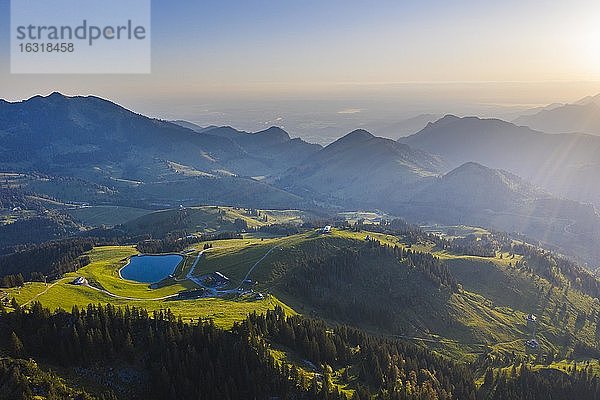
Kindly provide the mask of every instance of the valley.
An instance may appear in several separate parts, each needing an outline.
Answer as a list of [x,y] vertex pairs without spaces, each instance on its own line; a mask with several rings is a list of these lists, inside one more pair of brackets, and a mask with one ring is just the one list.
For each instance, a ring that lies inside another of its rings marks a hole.
[[[0,27],[4,29],[0,73],[0,400],[600,400],[600,37],[598,0],[546,1],[247,1],[170,2],[147,0],[10,0],[0,2]],[[52,35],[23,35],[33,27],[53,31]]]
[[[214,378],[207,373],[199,384],[184,367],[189,346],[211,364],[229,356],[233,370],[222,373],[259,396],[283,393],[282,398],[392,399],[502,399],[518,378],[531,380],[533,387],[553,373],[561,378],[558,392],[577,384],[593,392],[600,377],[600,281],[596,275],[600,254],[600,218],[591,197],[566,198],[555,186],[538,184],[564,175],[520,176],[523,171],[543,168],[545,161],[530,148],[538,145],[548,153],[569,145],[594,163],[596,141],[590,136],[549,135],[499,121],[445,116],[416,134],[393,141],[358,129],[323,147],[292,138],[283,129],[274,127],[253,133],[226,127],[201,127],[181,120],[174,123],[143,117],[101,98],[53,95],[0,105],[0,121],[4,127],[0,182],[0,323],[10,327],[0,345],[4,368],[28,373],[44,385],[65,381],[64,391],[100,394],[108,399],[143,398],[150,395],[139,387],[151,387],[165,399],[203,393]],[[523,153],[495,158],[484,156],[486,146],[504,146],[518,136]],[[51,121],[44,126],[18,123],[17,115],[44,115]],[[60,340],[52,328],[38,334],[30,327],[38,323],[66,332]],[[57,351],[38,346],[47,340],[63,343]],[[444,140],[463,140],[473,148],[454,148]],[[164,371],[149,361],[154,356],[163,359]],[[19,362],[26,353],[38,362],[34,365]],[[98,382],[115,381],[108,390],[98,389]],[[248,382],[251,378],[266,385],[264,390]],[[114,371],[133,379],[114,379]],[[91,351],[91,343],[106,352]]]
[[[134,246],[96,246],[87,254],[90,263],[52,282],[28,282],[20,287],[2,290],[7,305],[14,301],[21,307],[31,307],[35,302],[52,310],[85,309],[88,304],[135,307],[157,312],[168,310],[189,324],[208,319],[217,327],[228,329],[245,320],[248,314],[261,314],[278,309],[290,317],[300,314],[322,319],[332,326],[352,325],[379,336],[400,339],[470,365],[481,375],[490,368],[505,368],[506,363],[526,359],[532,369],[547,368],[559,371],[573,362],[588,364],[600,374],[600,367],[588,354],[597,354],[600,305],[585,289],[578,289],[566,283],[569,277],[560,273],[564,282],[558,285],[527,265],[532,259],[513,241],[506,242],[491,255],[471,255],[465,248],[447,247],[442,238],[457,240],[475,236],[483,240],[491,236],[489,231],[462,226],[429,228],[439,233],[429,234],[414,228],[407,230],[387,228],[388,233],[380,232],[380,224],[366,224],[359,230],[348,225],[325,233],[319,228],[285,236],[247,233],[238,238],[203,241],[184,248],[179,253],[183,258],[171,276],[153,284],[141,283],[121,278],[120,269],[139,252]],[[280,362],[300,368],[310,377],[321,372],[317,360],[303,359],[294,352],[273,342],[270,350]],[[351,396],[358,387],[342,370],[334,373],[333,381]],[[529,314],[537,316],[535,335],[527,321]],[[540,348],[530,349],[526,343],[534,334]]]

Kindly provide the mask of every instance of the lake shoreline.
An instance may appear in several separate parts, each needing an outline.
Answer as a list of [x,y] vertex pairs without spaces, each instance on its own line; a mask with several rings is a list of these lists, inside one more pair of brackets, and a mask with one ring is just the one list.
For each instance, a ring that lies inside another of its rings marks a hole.
[[[170,276],[175,272],[177,268],[184,259],[183,255],[179,253],[170,253],[148,254],[143,254],[139,254],[128,257],[127,262],[121,267],[117,271],[120,279],[137,283],[150,284],[156,283]],[[160,279],[150,281],[138,279],[134,279],[133,277],[123,277],[123,271],[127,268],[132,266],[131,262],[135,259],[140,260],[145,257],[150,258],[154,258],[177,257],[178,261],[171,267],[169,266],[170,271],[167,275],[160,277]]]

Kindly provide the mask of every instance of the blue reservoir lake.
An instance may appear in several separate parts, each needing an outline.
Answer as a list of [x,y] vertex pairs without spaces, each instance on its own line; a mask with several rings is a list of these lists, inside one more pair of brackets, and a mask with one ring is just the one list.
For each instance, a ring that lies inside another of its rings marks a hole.
[[166,278],[174,272],[177,265],[182,261],[183,257],[179,255],[171,254],[166,255],[140,255],[131,257],[128,264],[120,270],[120,274],[123,279],[131,280],[143,283],[156,283]]

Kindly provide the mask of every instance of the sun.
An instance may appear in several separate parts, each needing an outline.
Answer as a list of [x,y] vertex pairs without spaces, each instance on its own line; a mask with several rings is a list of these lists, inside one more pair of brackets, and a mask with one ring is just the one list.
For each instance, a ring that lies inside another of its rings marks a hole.
[[581,44],[580,49],[582,57],[581,56],[582,61],[585,65],[585,71],[594,75],[600,77],[600,28],[587,32],[581,36]]

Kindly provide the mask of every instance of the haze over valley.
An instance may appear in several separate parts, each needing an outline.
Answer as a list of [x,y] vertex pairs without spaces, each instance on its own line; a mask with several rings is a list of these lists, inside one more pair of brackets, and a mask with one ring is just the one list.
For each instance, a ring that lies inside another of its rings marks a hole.
[[600,184],[600,3],[591,0],[478,2],[321,0],[297,2],[248,1],[167,3],[151,0],[29,1],[0,2],[0,91],[0,400],[251,400],[600,400]]

